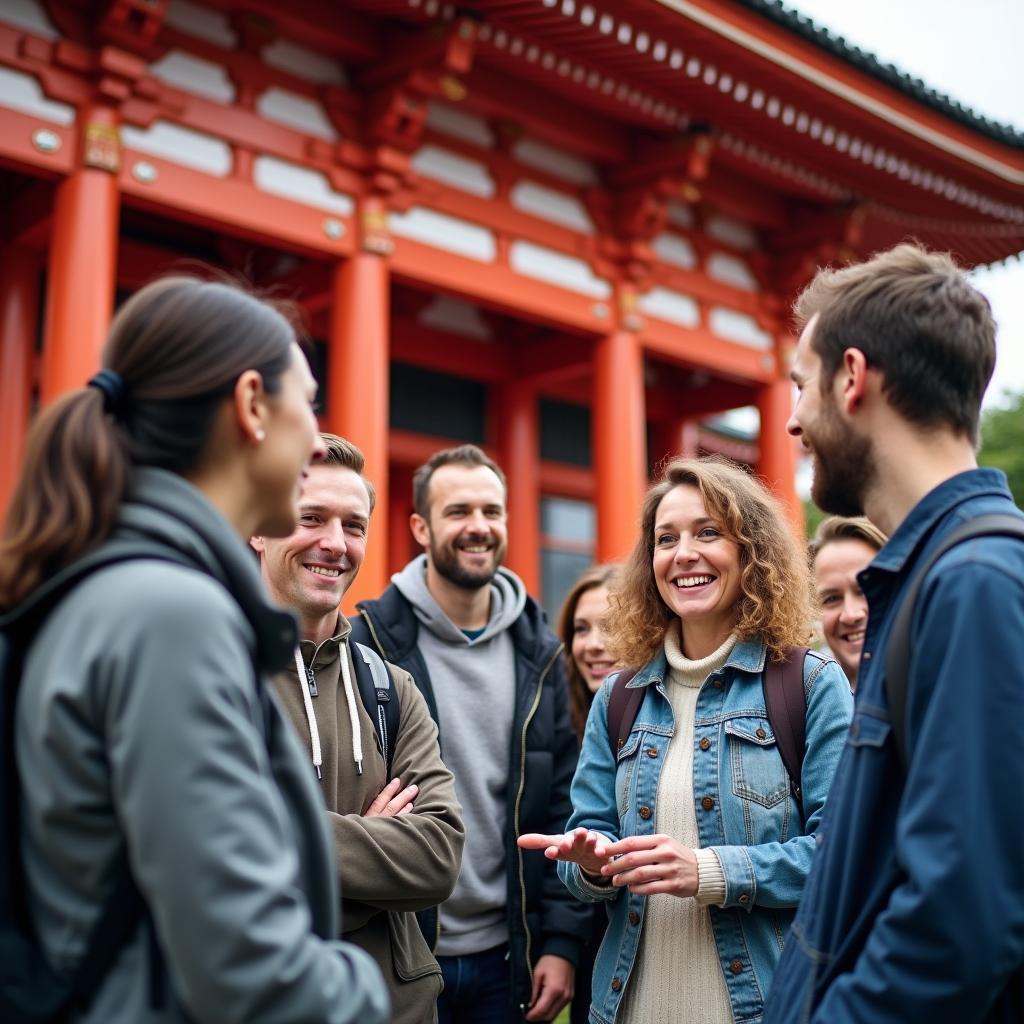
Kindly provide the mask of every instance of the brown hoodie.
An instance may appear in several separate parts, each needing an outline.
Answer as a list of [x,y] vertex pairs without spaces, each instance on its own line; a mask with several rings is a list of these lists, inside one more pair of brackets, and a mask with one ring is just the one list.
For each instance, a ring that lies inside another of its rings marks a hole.
[[[420,932],[414,913],[441,903],[450,895],[459,873],[465,833],[451,774],[441,761],[435,724],[410,675],[398,667],[389,665],[401,711],[398,735],[394,743],[393,773],[404,785],[418,785],[413,812],[395,817],[363,817],[364,812],[388,781],[372,720],[361,702],[348,644],[350,625],[340,613],[335,636],[318,644],[301,641],[303,663],[313,669],[318,695],[311,700],[322,757],[320,784],[327,808],[342,889],[342,925],[344,938],[369,952],[380,966],[390,990],[394,1024],[429,1024],[436,1020],[436,998],[442,988],[440,970]],[[274,677],[275,689],[285,709],[312,758],[312,740],[302,689],[296,668]],[[362,746],[362,775],[357,773],[354,757],[353,733],[340,658],[347,658]]]

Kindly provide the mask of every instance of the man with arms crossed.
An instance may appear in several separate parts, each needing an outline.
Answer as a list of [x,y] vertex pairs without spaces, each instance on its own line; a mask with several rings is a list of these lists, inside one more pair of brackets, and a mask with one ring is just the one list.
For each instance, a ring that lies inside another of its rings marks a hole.
[[507,543],[505,478],[498,466],[478,447],[468,445],[436,453],[414,476],[413,535],[426,552],[409,563],[378,600],[361,603],[353,634],[413,674],[438,722],[443,757],[454,773],[468,828],[462,873],[451,898],[441,906],[439,920],[423,922],[445,974],[445,990],[438,1005],[441,1024],[551,1020],[573,995],[574,966],[582,940],[589,934],[589,912],[558,882],[553,861],[517,850],[516,836],[525,831],[561,831],[570,813],[569,788],[576,761],[576,740],[570,724],[560,644],[547,627],[543,613],[514,574],[501,567]]
[[343,937],[369,952],[377,960],[390,990],[393,1024],[431,1024],[436,1018],[436,999],[441,986],[440,970],[417,926],[414,912],[437,905],[449,895],[458,876],[464,833],[452,776],[440,760],[436,729],[421,695],[406,672],[391,665],[390,676],[400,708],[399,732],[388,740],[394,749],[390,781],[374,727],[357,689],[349,624],[337,607],[362,565],[374,498],[373,486],[362,475],[364,459],[358,448],[340,437],[324,434],[327,458],[311,467],[299,508],[296,532],[284,539],[252,538],[252,544],[260,556],[262,575],[273,598],[299,613],[301,640],[294,669],[274,679],[277,694],[308,749],[324,795],[340,875]]
[[[908,581],[951,532],[983,514],[1019,516],[1001,471],[977,468],[975,456],[981,400],[995,363],[995,329],[988,304],[948,257],[903,244],[860,265],[820,273],[796,303],[802,332],[791,373],[800,393],[788,430],[801,438],[814,460],[813,499],[825,510],[844,515],[866,514],[890,539],[858,579],[871,609],[862,652],[854,719],[819,830],[820,846],[764,1012],[763,1024],[810,1021],[814,1024],[970,1024],[981,1021],[1020,1020],[1024,950],[1024,818],[1019,809],[1024,770],[1024,541],[1007,535],[976,538],[952,547],[926,574],[914,606],[905,699],[890,708],[885,677],[887,647]],[[896,737],[906,740],[905,765]]]
[[823,635],[833,655],[845,672],[852,690],[856,688],[860,659],[868,618],[868,603],[858,581],[858,574],[866,567],[886,542],[885,536],[866,517],[850,517],[830,516],[821,522],[808,548],[818,601]]

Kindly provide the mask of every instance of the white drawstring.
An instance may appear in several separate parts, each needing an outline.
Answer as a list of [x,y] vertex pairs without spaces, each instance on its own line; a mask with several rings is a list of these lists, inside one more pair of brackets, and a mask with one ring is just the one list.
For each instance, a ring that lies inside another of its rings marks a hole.
[[322,778],[321,766],[322,762],[322,756],[318,729],[313,708],[308,679],[306,669],[302,658],[300,649],[296,647],[294,653],[299,685],[301,690],[310,733],[312,752],[312,761],[317,773],[318,779]]
[[339,650],[345,694],[349,713],[354,760],[357,775],[361,775],[363,771],[362,767],[363,755],[361,741],[361,728],[349,665],[349,650]]

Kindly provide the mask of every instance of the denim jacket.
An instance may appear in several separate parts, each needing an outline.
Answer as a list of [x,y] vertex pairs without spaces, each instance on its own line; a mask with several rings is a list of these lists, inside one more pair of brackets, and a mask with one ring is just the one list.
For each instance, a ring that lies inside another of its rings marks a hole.
[[[814,853],[816,829],[850,721],[852,704],[848,681],[835,661],[812,650],[805,659],[806,751],[802,772],[803,806],[795,799],[767,716],[761,681],[767,653],[763,642],[737,642],[724,666],[706,679],[696,702],[693,744],[693,796],[701,848],[713,848],[721,861],[726,883],[725,905],[709,907],[717,947],[736,1023],[755,1024],[761,1020],[762,1005]],[[665,691],[666,659],[661,651],[628,685],[648,688],[629,737],[616,757],[608,739],[607,710],[614,676],[606,680],[591,709],[571,793],[574,810],[566,829],[585,827],[613,839],[657,833],[656,807],[659,776],[674,730],[673,711]],[[610,924],[595,963],[590,1024],[612,1024],[616,1019],[628,984],[643,923],[646,898],[623,889],[591,885],[574,863],[559,863],[559,876],[576,897],[585,902],[608,901]]]
[[871,609],[861,660],[854,719],[821,829],[821,847],[764,1015],[771,1024],[904,1024],[971,1024],[984,1020],[1024,1020],[1005,987],[1011,974],[1024,968],[1024,817],[1020,805],[1024,768],[1024,543],[1007,537],[976,538],[947,552],[927,575],[913,614],[905,726],[910,762],[904,773],[894,747],[885,682],[885,655],[896,612],[911,576],[948,533],[977,515],[1017,512],[1002,471],[975,468],[944,481],[914,507],[859,579]]

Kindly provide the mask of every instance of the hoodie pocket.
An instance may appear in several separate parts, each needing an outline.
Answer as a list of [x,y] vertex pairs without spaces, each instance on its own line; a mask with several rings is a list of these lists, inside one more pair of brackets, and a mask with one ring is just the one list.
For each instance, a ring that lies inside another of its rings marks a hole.
[[387,916],[393,968],[398,978],[407,982],[435,974],[440,978],[440,967],[430,951],[418,925],[414,914],[409,912],[389,912]]

